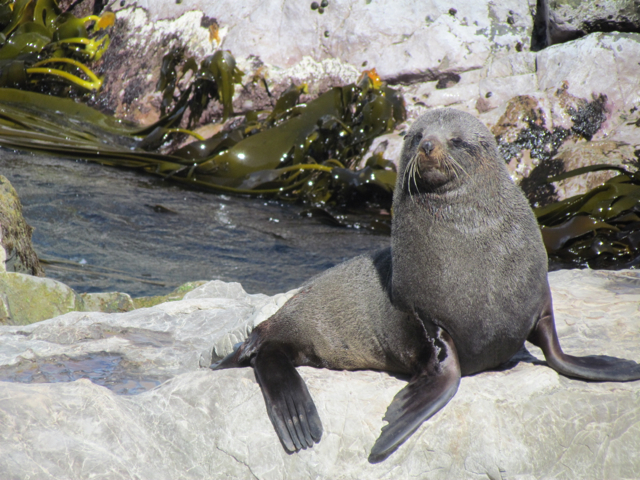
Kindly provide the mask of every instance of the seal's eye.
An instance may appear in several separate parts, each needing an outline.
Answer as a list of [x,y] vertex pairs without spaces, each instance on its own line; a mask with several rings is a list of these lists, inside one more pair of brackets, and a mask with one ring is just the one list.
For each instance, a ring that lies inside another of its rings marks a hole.
[[412,151],[416,149],[420,143],[423,137],[422,133],[417,133],[411,138],[410,149]]
[[465,144],[464,143],[462,139],[458,137],[455,137],[450,139],[450,143],[455,147],[461,147]]

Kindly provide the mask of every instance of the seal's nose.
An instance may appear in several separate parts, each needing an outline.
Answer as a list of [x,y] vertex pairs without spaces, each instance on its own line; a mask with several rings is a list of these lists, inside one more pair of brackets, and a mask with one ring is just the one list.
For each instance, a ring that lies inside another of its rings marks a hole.
[[428,140],[424,141],[420,144],[420,149],[427,155],[428,155],[432,152],[434,148],[434,144],[431,141]]

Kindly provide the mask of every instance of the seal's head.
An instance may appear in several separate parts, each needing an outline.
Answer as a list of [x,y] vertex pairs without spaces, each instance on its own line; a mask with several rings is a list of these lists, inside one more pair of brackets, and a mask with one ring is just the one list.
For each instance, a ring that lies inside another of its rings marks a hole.
[[419,118],[413,125],[405,137],[401,160],[399,177],[403,191],[411,195],[424,191],[446,191],[454,188],[471,175],[488,166],[495,168],[496,151],[497,149],[494,137],[482,123],[471,115],[457,110],[447,108],[430,111]]

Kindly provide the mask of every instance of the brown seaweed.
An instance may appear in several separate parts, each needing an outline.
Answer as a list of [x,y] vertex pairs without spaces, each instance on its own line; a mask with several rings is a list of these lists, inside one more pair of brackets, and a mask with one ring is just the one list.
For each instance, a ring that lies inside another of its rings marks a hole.
[[543,237],[551,262],[566,267],[616,268],[635,267],[640,263],[640,172],[633,173],[620,166],[594,165],[574,170],[551,178],[548,181],[557,181],[593,171],[606,170],[618,170],[620,174],[587,192],[534,210],[540,224]]
[[[306,86],[295,86],[284,92],[270,112],[248,112],[243,120],[207,139],[195,141],[170,153],[162,153],[159,148],[176,128],[192,99],[193,88],[188,86],[189,94],[181,92],[167,108],[168,112],[154,125],[140,127],[118,120],[73,100],[0,87],[0,145],[10,148],[32,150],[86,159],[108,165],[141,169],[192,186],[233,193],[265,196],[293,201],[302,201],[322,209],[360,205],[371,211],[379,211],[387,220],[396,173],[391,163],[374,154],[363,168],[358,168],[375,137],[393,129],[405,116],[403,100],[399,93],[385,86],[373,70],[364,73],[358,83],[332,88],[309,102],[297,103]],[[233,75],[222,75],[215,83],[216,90],[232,92]],[[169,89],[173,81],[168,73],[159,85]],[[224,58],[227,65],[233,65],[227,53],[202,64],[209,65],[217,58]],[[218,82],[232,82],[221,86]]]

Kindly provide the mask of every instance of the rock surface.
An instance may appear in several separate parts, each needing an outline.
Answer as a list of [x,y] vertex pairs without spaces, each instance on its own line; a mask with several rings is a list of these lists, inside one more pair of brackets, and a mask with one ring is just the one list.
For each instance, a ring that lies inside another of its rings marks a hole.
[[[278,3],[251,0],[246,2],[186,0],[182,2],[112,1],[106,5],[117,13],[117,23],[112,32],[113,41],[101,67],[107,81],[98,103],[122,116],[147,123],[158,118],[161,95],[155,89],[163,54],[176,47],[200,60],[220,48],[231,51],[245,75],[236,89],[234,108],[237,112],[273,107],[274,98],[293,83],[307,82],[311,96],[334,86],[354,82],[364,69],[376,68],[382,79],[403,91],[410,122],[429,108],[451,106],[470,112],[494,130],[508,144],[503,151],[515,180],[526,178],[542,163],[536,182],[576,166],[608,162],[637,168],[640,116],[640,40],[637,2],[631,0],[596,2],[552,2],[552,25],[564,28],[564,42],[534,53],[530,48],[536,2],[504,1],[457,2],[455,8],[441,1],[380,0],[373,2],[330,2],[322,13],[310,8],[310,3],[288,0]],[[526,182],[522,185],[532,202],[545,203],[592,187],[608,175],[603,173],[586,178],[573,178],[545,190],[546,194],[538,199]],[[396,160],[401,128],[388,136],[387,159]],[[559,152],[576,144],[586,155],[568,157]],[[604,157],[597,142],[611,142]],[[204,120],[215,119],[215,107]]]
[[[266,414],[263,399],[251,368],[213,372],[200,366],[209,364],[213,345],[215,358],[228,352],[255,324],[271,315],[289,296],[246,295],[239,285],[212,281],[188,293],[183,300],[126,313],[71,313],[26,327],[0,327],[0,377],[0,397],[0,477],[10,479],[24,478],[171,479],[206,478],[315,478],[452,478],[467,479],[490,478],[635,478],[640,470],[640,395],[637,383],[588,383],[564,378],[524,353],[504,369],[463,378],[458,393],[446,408],[425,424],[388,460],[378,465],[367,464],[368,453],[381,428],[386,407],[405,381],[376,371],[345,372],[300,368],[322,418],[325,435],[315,448],[291,456],[283,452]],[[550,273],[560,340],[566,352],[578,355],[602,353],[640,360],[640,276],[637,272],[565,271]],[[99,354],[120,359],[119,368],[111,371],[110,383],[103,378],[82,379],[82,361]],[[30,372],[35,383],[57,374],[75,382],[18,384]],[[143,390],[165,378],[169,381],[138,395],[116,395]],[[541,359],[540,352],[528,345],[532,354]]]
[[551,1],[552,8],[550,15],[551,42],[555,43],[562,42],[596,31],[640,32],[640,7],[636,0],[584,0],[577,2],[570,0]]
[[120,292],[88,293],[79,294],[65,284],[57,280],[12,272],[0,272],[0,325],[27,325],[71,312],[104,312],[108,313],[127,312],[135,309],[148,307],[181,299],[190,291],[206,282],[202,281],[188,282],[177,288],[169,294],[160,296],[132,298],[129,294]]
[[43,276],[44,272],[31,243],[32,227],[27,224],[22,215],[22,206],[15,190],[6,177],[0,175],[0,272],[13,272],[26,273],[32,275]]

